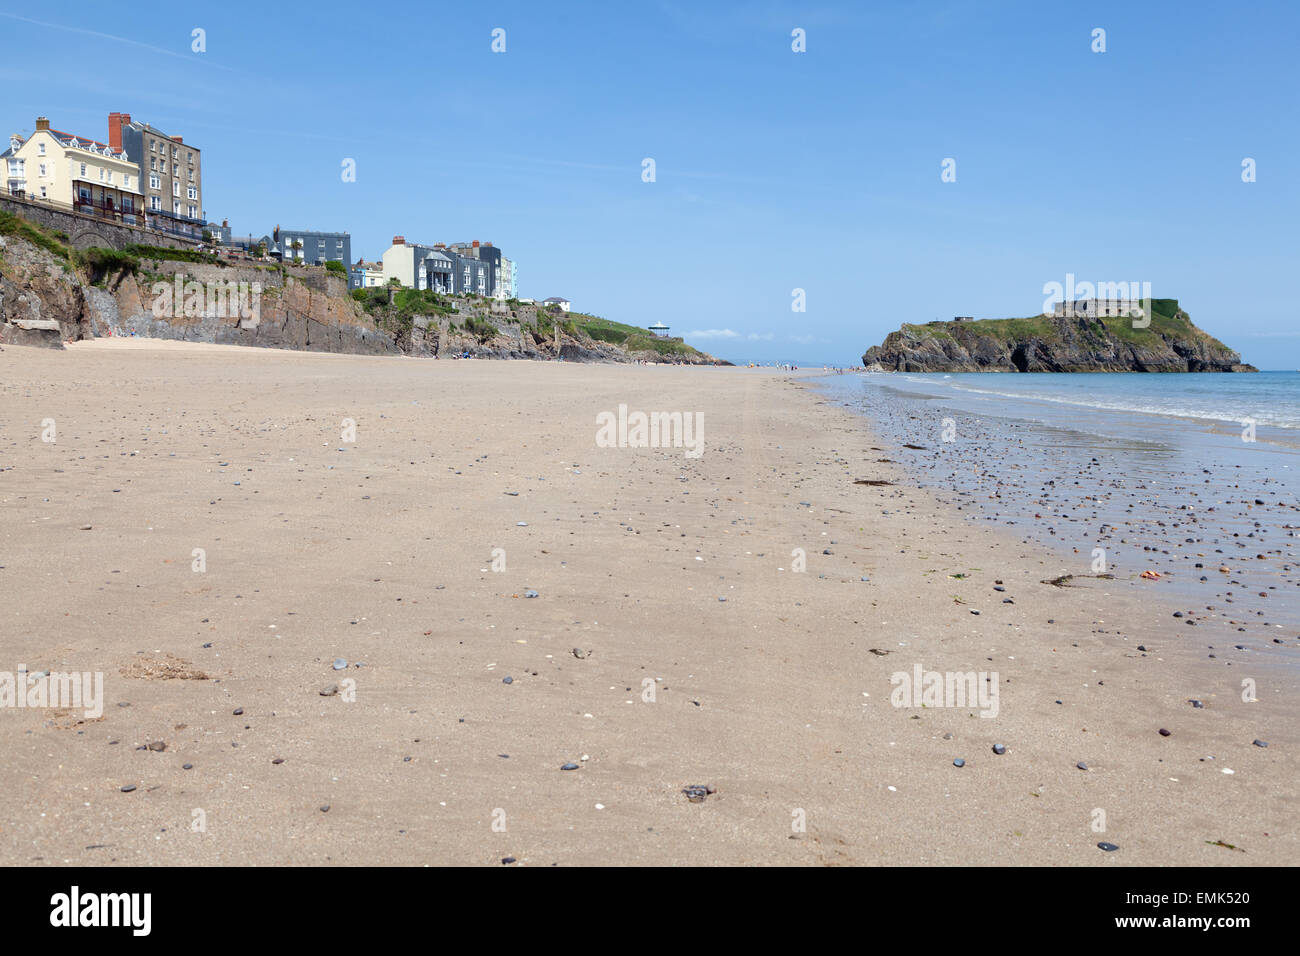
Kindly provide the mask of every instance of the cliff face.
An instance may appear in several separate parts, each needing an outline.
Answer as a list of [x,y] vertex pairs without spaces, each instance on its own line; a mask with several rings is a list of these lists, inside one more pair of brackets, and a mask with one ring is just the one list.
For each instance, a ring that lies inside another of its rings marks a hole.
[[0,235],[0,343],[62,348],[65,341],[134,334],[144,337],[313,351],[445,357],[467,353],[478,358],[517,359],[528,358],[591,362],[630,362],[639,360],[714,365],[718,360],[683,346],[667,353],[632,345],[665,345],[630,338],[623,344],[597,340],[564,316],[539,315],[535,307],[469,299],[391,303],[387,292],[377,293],[384,303],[364,305],[350,295],[345,278],[320,268],[146,258],[94,249],[80,255],[61,245],[52,234],[22,226],[23,234]]
[[393,338],[375,327],[346,296],[346,281],[318,269],[281,271],[274,268],[147,260],[136,272],[109,267],[99,272],[98,281],[90,282],[86,267],[17,236],[0,236],[0,342],[62,348],[65,341],[134,334],[147,337],[304,350],[372,354],[399,354]]
[[1239,354],[1194,326],[1175,300],[1153,300],[1153,314],[1148,328],[1134,328],[1130,318],[1093,319],[1040,316],[1032,318],[906,325],[887,336],[882,345],[870,347],[863,356],[863,365],[872,370],[923,372],[1116,372],[1218,372],[1257,371],[1253,366],[1242,364]]

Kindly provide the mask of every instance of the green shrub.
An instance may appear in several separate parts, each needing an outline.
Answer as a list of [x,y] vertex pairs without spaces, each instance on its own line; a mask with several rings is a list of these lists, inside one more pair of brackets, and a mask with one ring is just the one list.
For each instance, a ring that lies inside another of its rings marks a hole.
[[334,272],[346,276],[348,271],[342,262],[335,260],[327,260],[324,265],[324,268],[328,271]]
[[499,330],[496,326],[489,322],[471,315],[465,320],[464,327],[465,331],[475,337],[480,344],[484,344],[498,334]]
[[140,259],[149,259],[163,261],[184,262],[200,264],[213,264],[224,267],[229,266],[228,262],[214,255],[187,249],[175,249],[159,247],[145,244],[128,244],[122,251]]
[[136,274],[140,268],[142,260],[128,252],[97,247],[74,252],[74,260],[87,274],[92,284],[96,284],[111,275]]

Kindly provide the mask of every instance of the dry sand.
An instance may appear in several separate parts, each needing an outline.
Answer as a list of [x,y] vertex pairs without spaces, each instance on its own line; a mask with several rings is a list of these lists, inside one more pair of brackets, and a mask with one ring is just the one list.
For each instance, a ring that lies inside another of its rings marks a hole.
[[[1259,668],[1223,627],[1180,632],[1165,606],[1096,580],[1063,590],[1039,582],[1077,569],[995,530],[976,528],[910,486],[862,420],[825,401],[799,377],[762,370],[436,361],[307,354],[118,339],[58,352],[10,347],[0,354],[0,670],[102,671],[107,702],[99,720],[71,710],[0,709],[0,862],[7,864],[494,864],[846,864],[1253,865],[1298,863],[1297,678]],[[982,719],[975,708],[893,708],[890,676],[920,664],[927,670],[997,672],[999,716]],[[704,413],[706,450],[597,448],[596,414],[628,408]],[[695,783],[717,788],[703,803],[690,803],[680,790]],[[339,440],[345,417],[357,421],[356,443]],[[1255,679],[1258,702],[1243,702],[1242,678]],[[56,442],[40,440],[45,418],[56,420]],[[807,572],[793,572],[793,549],[807,552]],[[901,482],[895,486],[854,486],[858,477]],[[494,548],[504,549],[505,572],[491,571]],[[193,549],[205,549],[206,571],[193,571]]]

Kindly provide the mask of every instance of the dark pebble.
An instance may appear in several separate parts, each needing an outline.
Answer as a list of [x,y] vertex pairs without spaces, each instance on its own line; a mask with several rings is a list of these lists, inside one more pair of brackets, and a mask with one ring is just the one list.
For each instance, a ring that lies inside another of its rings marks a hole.
[[1085,762],[1080,761],[1076,765],[1077,768],[1084,771],[1088,771],[1088,767]]
[[185,765],[184,763],[182,769],[187,770],[193,769],[193,765],[190,763],[186,763]]
[[515,858],[511,856],[507,856],[500,861],[504,865],[508,865],[517,862]]
[[232,712],[234,716],[239,716],[244,714],[244,710],[242,707],[236,709]]
[[563,765],[560,769],[564,771],[570,771],[579,769],[579,764],[570,762]]
[[1171,732],[1166,729],[1162,728],[1158,731],[1161,736],[1166,737],[1170,736]]
[[1267,742],[1259,739],[1253,740],[1253,745],[1257,747],[1263,748],[1267,748],[1269,746]]
[[275,758],[271,761],[273,765],[278,765],[284,763],[284,758]]
[[965,766],[965,763],[964,759],[958,758],[953,761],[953,765],[958,768],[961,768]]
[[514,679],[510,676],[503,677],[503,684],[512,684]]
[[1099,842],[1096,846],[1100,849],[1107,852],[1112,852],[1119,849],[1118,845],[1106,842]]
[[136,790],[136,785],[132,785],[128,784],[121,787],[120,791],[124,793],[128,793]]
[[1006,750],[1005,746],[1001,744],[995,744],[992,749],[995,754],[1000,755],[1005,754]]

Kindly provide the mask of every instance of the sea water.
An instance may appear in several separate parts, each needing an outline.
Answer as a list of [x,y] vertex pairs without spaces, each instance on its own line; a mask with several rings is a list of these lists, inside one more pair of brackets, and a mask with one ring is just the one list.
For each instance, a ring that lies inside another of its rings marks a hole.
[[[1300,648],[1300,372],[1182,374],[1094,373],[858,373],[817,379],[833,398],[866,414],[890,453],[917,481],[976,521],[999,524],[1057,551],[1063,571],[1085,578],[1101,566],[1120,583],[1153,589],[1181,607],[1182,617],[1171,621],[1191,637],[1197,624],[1226,623],[1236,638],[1272,655]],[[886,455],[864,454],[867,463]]]

